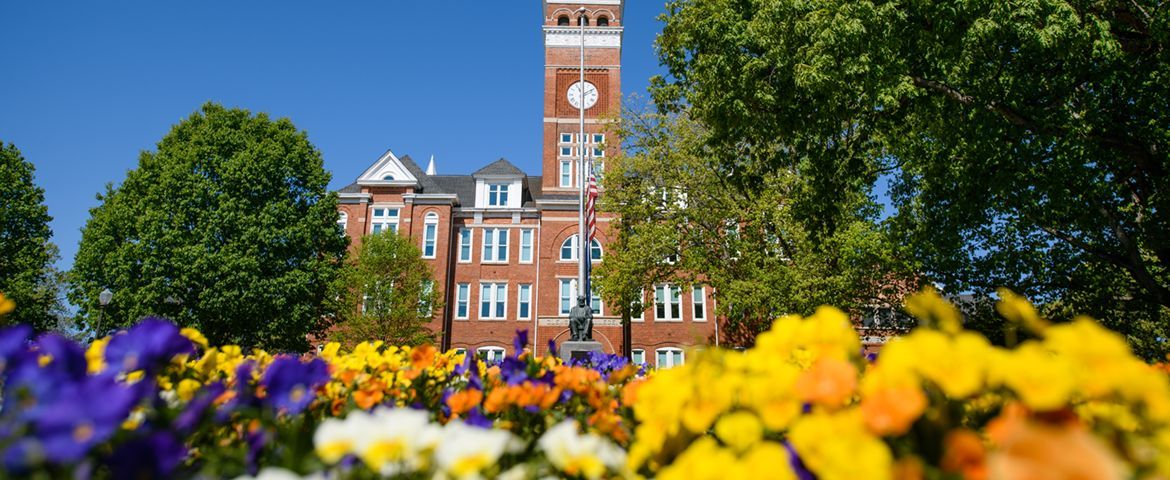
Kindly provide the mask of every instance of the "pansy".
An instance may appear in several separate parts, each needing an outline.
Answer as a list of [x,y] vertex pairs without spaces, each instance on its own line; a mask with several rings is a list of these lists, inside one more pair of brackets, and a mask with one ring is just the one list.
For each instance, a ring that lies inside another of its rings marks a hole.
[[315,358],[304,363],[295,357],[283,356],[275,359],[264,372],[261,383],[267,394],[264,403],[290,415],[297,415],[310,405],[315,398],[315,390],[329,381],[328,367],[322,359]]
[[151,317],[144,320],[127,330],[112,336],[105,350],[105,357],[108,365],[120,372],[127,373],[142,370],[152,373],[157,371],[171,361],[176,355],[194,353],[194,345],[191,340],[182,335],[179,328],[169,321]]

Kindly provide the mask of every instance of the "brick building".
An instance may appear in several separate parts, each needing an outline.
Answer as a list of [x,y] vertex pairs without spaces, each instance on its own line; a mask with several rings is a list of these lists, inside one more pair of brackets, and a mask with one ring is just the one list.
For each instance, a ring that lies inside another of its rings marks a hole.
[[[511,353],[514,331],[527,328],[535,353],[546,354],[550,338],[559,343],[568,338],[568,310],[576,298],[578,210],[579,107],[585,108],[586,152],[599,165],[617,152],[614,139],[607,139],[600,118],[619,111],[623,0],[543,1],[545,66],[542,170],[538,176],[530,176],[502,158],[469,175],[436,175],[432,161],[425,172],[411,157],[387,151],[352,184],[340,190],[342,224],[356,247],[363,235],[395,232],[417,240],[425,259],[432,264],[445,306],[430,326],[442,335],[444,347],[500,355]],[[634,358],[651,365],[670,366],[684,361],[685,347],[704,342],[715,333],[714,304],[709,286],[658,285],[644,293],[647,309],[631,323]],[[609,307],[594,297],[594,336],[611,354],[623,351],[620,320]],[[603,261],[612,216],[599,212],[597,242],[591,246],[595,261]],[[578,9],[585,8],[585,88],[579,86],[581,40]]]

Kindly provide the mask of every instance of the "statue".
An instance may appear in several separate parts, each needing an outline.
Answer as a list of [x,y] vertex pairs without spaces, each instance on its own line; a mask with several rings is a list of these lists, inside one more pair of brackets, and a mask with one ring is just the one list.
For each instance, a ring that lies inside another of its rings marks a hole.
[[590,306],[587,305],[585,296],[579,296],[577,305],[571,308],[569,315],[570,341],[592,341],[592,333],[593,313]]

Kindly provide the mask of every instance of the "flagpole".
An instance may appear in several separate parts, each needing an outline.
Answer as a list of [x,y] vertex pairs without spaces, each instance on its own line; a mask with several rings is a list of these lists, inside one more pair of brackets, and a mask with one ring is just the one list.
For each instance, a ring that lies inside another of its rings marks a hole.
[[577,12],[580,31],[580,58],[578,111],[579,109],[579,151],[580,157],[578,172],[579,202],[579,250],[578,295],[586,298],[588,303],[590,296],[586,289],[587,280],[586,275],[586,266],[589,241],[586,233],[585,212],[586,165],[585,160],[585,122],[586,88],[584,72],[585,64],[585,18],[586,8],[582,7]]

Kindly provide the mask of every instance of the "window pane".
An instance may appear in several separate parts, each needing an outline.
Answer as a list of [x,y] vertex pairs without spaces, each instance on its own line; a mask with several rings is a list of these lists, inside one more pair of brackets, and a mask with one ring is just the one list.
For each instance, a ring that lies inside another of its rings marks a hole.
[[494,261],[495,245],[495,229],[485,229],[484,231],[482,261]]
[[669,355],[667,351],[662,350],[658,350],[657,353],[656,363],[657,367],[661,368],[665,368],[669,367]]
[[560,315],[566,315],[570,312],[571,304],[571,281],[562,279],[560,283]]
[[594,134],[593,137],[593,142],[596,143],[604,143],[604,135],[602,134]]
[[503,284],[496,284],[495,301],[495,318],[505,318],[505,303],[507,287]]
[[602,255],[600,243],[596,239],[592,239],[590,246],[590,261],[600,261]]
[[480,318],[486,318],[490,317],[491,309],[491,289],[490,284],[485,284],[481,286],[481,296],[480,294],[481,305]]
[[460,261],[471,261],[471,252],[472,234],[470,229],[460,229]]
[[428,224],[425,226],[424,239],[424,246],[423,257],[435,257],[435,247],[436,241],[437,225],[433,224]]
[[644,350],[632,350],[631,355],[632,359],[632,363],[637,364],[635,365],[640,365],[645,363],[645,354]]
[[497,239],[497,255],[495,259],[498,261],[503,261],[507,260],[508,256],[507,250],[508,246],[508,237],[509,229],[497,229],[498,238]]
[[532,254],[533,232],[532,230],[521,230],[521,244],[520,261],[527,262],[532,261]]
[[672,352],[673,356],[671,364],[673,366],[679,366],[683,364],[683,354],[681,350],[676,350]]

